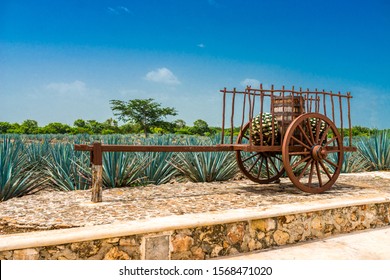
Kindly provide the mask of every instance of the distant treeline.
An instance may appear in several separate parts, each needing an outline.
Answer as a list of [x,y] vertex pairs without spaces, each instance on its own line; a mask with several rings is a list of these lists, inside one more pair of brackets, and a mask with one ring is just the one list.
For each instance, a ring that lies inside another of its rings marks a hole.
[[[138,124],[127,123],[123,125],[119,125],[117,121],[111,118],[103,122],[99,122],[95,120],[87,120],[79,119],[75,121],[72,126],[58,122],[50,123],[44,126],[39,126],[37,121],[33,120],[26,120],[21,123],[0,122],[0,134],[74,134],[101,134],[105,135],[110,134],[134,134],[143,133],[143,127]],[[182,120],[178,120],[171,122],[163,122],[159,126],[150,127],[150,133],[155,134],[178,134],[197,135],[208,136],[216,134],[220,132],[222,128],[214,127],[210,127],[206,121],[200,119],[195,121],[192,126],[187,126],[186,122]]]
[[[142,125],[129,123],[120,126],[117,121],[111,118],[103,122],[99,122],[95,120],[87,120],[79,119],[74,122],[72,126],[58,122],[50,123],[44,126],[39,126],[37,121],[33,120],[26,120],[21,123],[0,122],[0,134],[74,134],[100,134],[104,135],[113,134],[138,134],[143,133],[143,129]],[[220,133],[222,129],[219,127],[210,127],[206,121],[200,119],[195,121],[192,126],[187,126],[186,122],[182,120],[178,120],[171,122],[167,122],[161,123],[161,126],[151,127],[150,132],[153,134],[178,134],[195,135],[208,136]],[[376,134],[381,130],[358,126],[354,126],[352,129],[352,136],[368,136]],[[238,127],[234,129],[234,135],[238,135],[240,128]],[[344,136],[348,135],[348,130],[344,128]],[[225,133],[229,135],[231,129],[227,129]]]

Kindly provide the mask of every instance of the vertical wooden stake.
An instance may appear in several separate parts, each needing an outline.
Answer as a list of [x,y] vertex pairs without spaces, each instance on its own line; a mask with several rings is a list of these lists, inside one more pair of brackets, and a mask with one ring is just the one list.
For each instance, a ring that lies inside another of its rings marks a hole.
[[91,170],[92,168],[92,197],[91,201],[95,203],[100,202],[102,202],[102,176],[103,166],[101,165],[97,165],[93,164]]
[[221,140],[221,144],[224,144],[224,140],[225,126],[225,115],[226,99],[226,86],[223,91],[223,101],[222,122],[222,131]]
[[103,170],[102,161],[102,147],[100,142],[96,142],[93,144],[92,159],[92,168],[91,166],[92,172],[92,197],[91,201],[96,203],[98,202],[102,202],[102,174]]

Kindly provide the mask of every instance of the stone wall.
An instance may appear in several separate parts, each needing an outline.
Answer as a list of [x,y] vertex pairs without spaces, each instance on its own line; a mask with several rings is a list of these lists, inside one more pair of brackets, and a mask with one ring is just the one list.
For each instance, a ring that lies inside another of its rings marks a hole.
[[69,259],[73,260],[82,259],[117,260],[142,259],[193,259],[200,260],[253,251],[310,240],[323,238],[338,234],[390,225],[390,202],[344,207],[334,209],[295,214],[245,221],[240,221],[224,224],[207,225],[193,228],[179,229],[164,232],[148,233],[104,239],[95,240],[51,246],[2,251],[0,255],[0,260],[25,259],[31,260],[46,259],[62,260]]

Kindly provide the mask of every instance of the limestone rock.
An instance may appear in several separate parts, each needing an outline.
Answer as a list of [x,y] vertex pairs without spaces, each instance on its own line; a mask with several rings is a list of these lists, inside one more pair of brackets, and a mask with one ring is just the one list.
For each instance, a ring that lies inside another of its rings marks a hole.
[[118,238],[109,238],[111,239],[107,239],[106,242],[110,244],[114,244],[118,243],[120,239]]
[[190,260],[192,259],[192,255],[191,252],[187,251],[188,252],[182,252],[174,253],[171,255],[171,259],[174,260]]
[[273,233],[273,238],[277,245],[283,245],[287,244],[288,241],[290,236],[289,235],[288,233],[280,230],[276,230],[274,234]]
[[245,230],[243,225],[239,224],[240,225],[234,225],[228,229],[228,231],[227,236],[230,243],[231,244],[235,244],[242,241],[244,236]]
[[119,245],[122,246],[136,246],[137,244],[136,240],[133,238],[121,238],[119,242]]
[[320,217],[316,217],[312,220],[311,224],[311,228],[317,231],[321,231],[323,228],[322,222]]
[[172,239],[173,252],[180,252],[189,251],[194,242],[193,238],[189,236],[185,235],[186,236],[181,235],[177,235]]
[[193,259],[198,260],[203,260],[205,259],[205,255],[202,249],[203,248],[197,247],[195,247],[191,249],[191,251],[193,255]]
[[266,232],[274,230],[276,227],[276,223],[274,219],[268,218],[266,219],[264,219],[252,221],[251,225],[252,229],[256,229],[261,231]]
[[252,241],[251,239],[248,243],[248,247],[249,251],[251,251],[258,250],[262,248],[262,244],[258,241],[256,241],[252,239]]
[[286,215],[285,218],[285,223],[291,223],[295,218],[295,216],[293,215]]
[[104,258],[104,260],[130,260],[130,259],[129,255],[125,252],[120,250],[116,247],[112,247],[105,255]]
[[216,257],[220,255],[218,254],[222,251],[220,250],[223,250],[223,247],[219,245],[216,245],[213,249],[211,253],[211,257]]
[[85,242],[75,243],[71,244],[70,249],[74,252],[78,253],[79,257],[83,259],[83,258],[87,258],[94,255],[99,251],[99,247],[97,244],[101,243],[99,242],[98,241],[96,245],[94,241],[88,241],[90,242]]
[[12,259],[12,252],[10,251],[2,251],[4,252],[0,252],[0,260],[7,260]]
[[338,225],[343,225],[345,222],[344,218],[340,215],[337,215],[337,217],[336,215],[334,219],[335,221]]
[[38,260],[39,258],[39,254],[38,250],[32,248],[30,249],[15,250],[13,255],[13,259],[16,260]]

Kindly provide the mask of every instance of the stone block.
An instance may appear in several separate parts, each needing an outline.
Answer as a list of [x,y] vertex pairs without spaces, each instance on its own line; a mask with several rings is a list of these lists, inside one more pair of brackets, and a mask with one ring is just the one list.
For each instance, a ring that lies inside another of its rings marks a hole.
[[[145,260],[168,260],[170,255],[169,242],[169,235],[162,235],[158,236],[153,236],[145,237],[145,250],[144,254]],[[186,249],[189,248],[184,245]]]
[[39,254],[38,250],[31,248],[27,249],[15,250],[13,255],[13,259],[16,260],[38,260],[39,258]]

